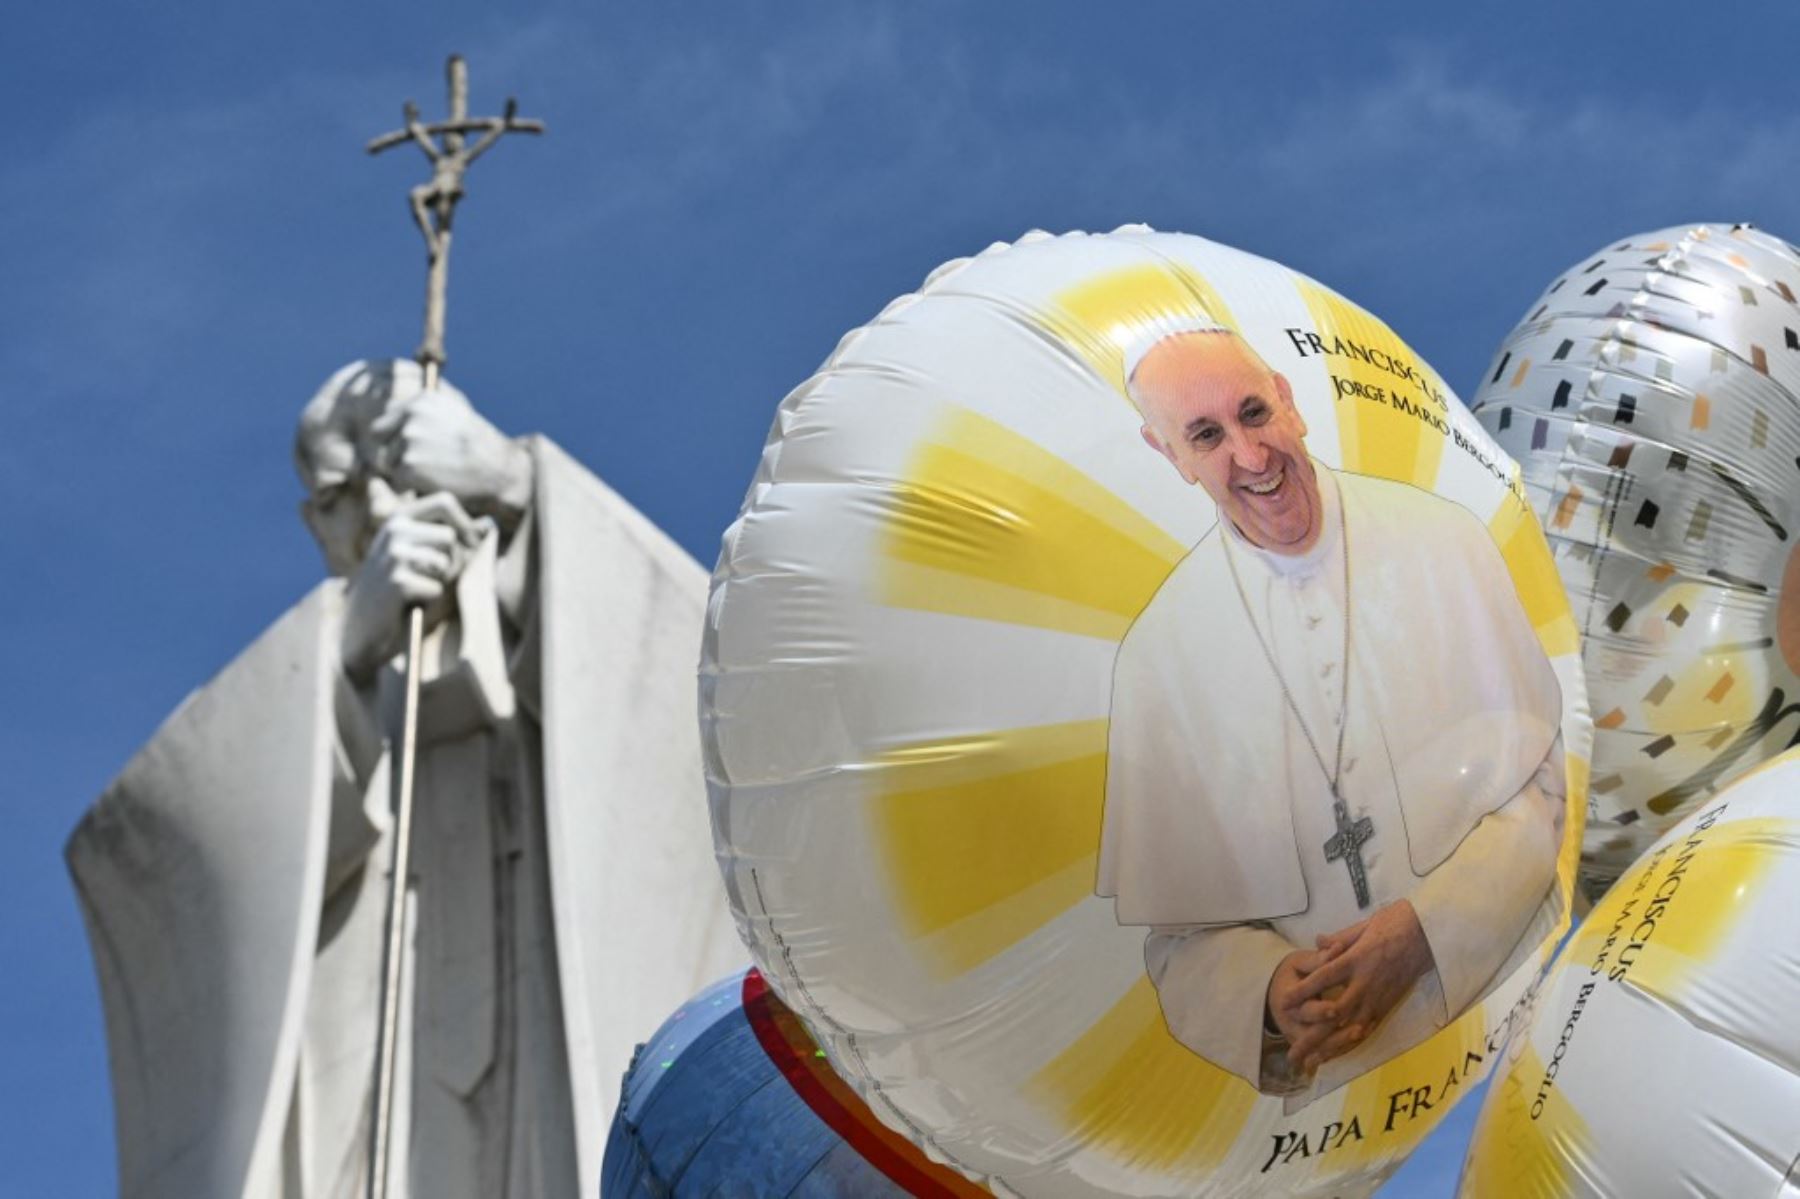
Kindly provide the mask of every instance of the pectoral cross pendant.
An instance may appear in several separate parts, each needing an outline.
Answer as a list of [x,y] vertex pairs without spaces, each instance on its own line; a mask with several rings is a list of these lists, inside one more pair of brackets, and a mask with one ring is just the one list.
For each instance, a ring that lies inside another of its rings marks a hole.
[[1334,814],[1337,832],[1324,843],[1325,858],[1329,862],[1342,858],[1347,864],[1359,909],[1369,908],[1371,900],[1365,866],[1362,859],[1361,848],[1373,835],[1373,819],[1366,815],[1353,821],[1343,798],[1334,792]]

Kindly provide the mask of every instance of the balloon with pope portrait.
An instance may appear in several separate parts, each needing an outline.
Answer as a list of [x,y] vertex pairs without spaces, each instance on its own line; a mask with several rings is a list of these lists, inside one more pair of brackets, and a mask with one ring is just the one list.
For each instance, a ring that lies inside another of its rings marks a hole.
[[1514,467],[1426,363],[1364,309],[1288,268],[1202,239],[1130,227],[1102,235],[1032,235],[946,266],[845,339],[818,372],[785,399],[714,575],[701,668],[702,725],[717,848],[735,912],[764,976],[875,1116],[962,1176],[999,1194],[1352,1194],[1375,1187],[1489,1068],[1523,994],[1568,922],[1590,737],[1572,615]]

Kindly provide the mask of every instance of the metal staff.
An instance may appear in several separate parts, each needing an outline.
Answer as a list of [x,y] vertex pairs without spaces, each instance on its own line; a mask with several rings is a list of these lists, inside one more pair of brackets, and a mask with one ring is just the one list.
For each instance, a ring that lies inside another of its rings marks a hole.
[[[417,351],[426,390],[437,386],[445,359],[444,336],[451,231],[455,205],[463,196],[463,177],[469,165],[508,132],[543,133],[543,122],[516,117],[516,101],[509,97],[501,117],[469,118],[467,65],[458,54],[448,59],[449,119],[425,126],[413,101],[404,104],[404,127],[371,140],[366,148],[371,155],[408,142],[416,144],[432,164],[432,179],[409,190],[411,213],[426,242],[429,263],[423,339]],[[415,605],[409,609],[405,691],[386,922],[367,1192],[369,1199],[387,1199],[403,961],[403,942],[407,915],[423,610]]]

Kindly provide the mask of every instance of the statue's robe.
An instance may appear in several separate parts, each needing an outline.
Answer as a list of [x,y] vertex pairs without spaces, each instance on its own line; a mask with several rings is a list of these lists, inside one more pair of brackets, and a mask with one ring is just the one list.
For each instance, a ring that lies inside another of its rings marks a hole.
[[[432,640],[422,701],[407,964],[409,1003],[403,1008],[393,1194],[435,1198],[596,1194],[602,1142],[634,1044],[691,993],[744,961],[713,861],[697,733],[694,672],[706,593],[705,572],[648,521],[546,440],[531,440],[537,479],[532,509],[503,552],[488,544],[458,582],[458,612]],[[390,664],[371,685],[353,685],[337,664],[344,585],[323,583],[174,713],[80,823],[67,849],[95,954],[106,1015],[118,1129],[121,1192],[127,1199],[361,1195],[364,1178],[387,877],[397,676]]]

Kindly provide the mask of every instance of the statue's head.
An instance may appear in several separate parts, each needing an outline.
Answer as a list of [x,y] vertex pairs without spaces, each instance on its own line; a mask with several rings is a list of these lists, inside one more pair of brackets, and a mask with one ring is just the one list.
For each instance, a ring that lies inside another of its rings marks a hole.
[[299,419],[295,442],[296,466],[307,493],[300,510],[334,574],[347,575],[360,563],[378,529],[392,512],[401,495],[385,468],[381,451],[370,433],[370,426],[394,402],[416,394],[423,388],[423,372],[416,362],[404,359],[355,361],[334,373],[305,406]]

